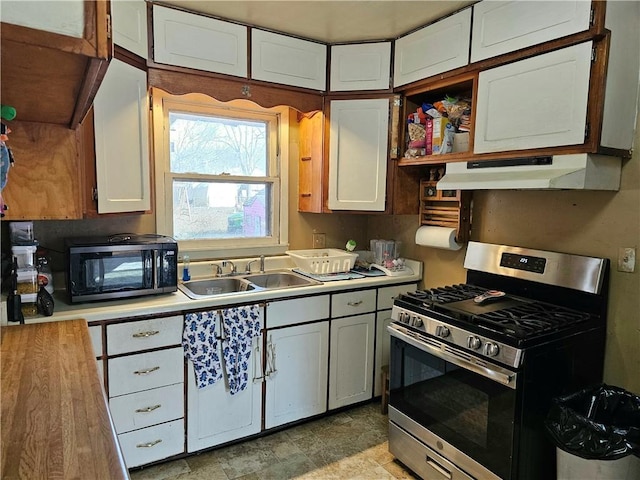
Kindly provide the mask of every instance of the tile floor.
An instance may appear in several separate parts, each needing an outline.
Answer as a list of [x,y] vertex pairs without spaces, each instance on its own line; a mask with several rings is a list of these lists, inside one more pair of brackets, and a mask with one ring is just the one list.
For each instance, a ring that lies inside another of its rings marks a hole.
[[388,416],[381,414],[379,401],[367,404],[256,439],[193,456],[131,472],[131,480],[261,480],[302,479],[341,480],[416,479],[413,475],[388,452],[387,431]]

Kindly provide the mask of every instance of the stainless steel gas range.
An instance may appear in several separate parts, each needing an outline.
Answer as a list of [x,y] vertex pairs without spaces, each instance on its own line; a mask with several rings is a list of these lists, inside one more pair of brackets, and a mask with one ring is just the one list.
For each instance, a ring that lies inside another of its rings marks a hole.
[[395,299],[392,312],[390,361],[389,448],[392,454],[424,479],[476,479],[533,480],[555,478],[555,447],[545,433],[543,423],[553,397],[602,381],[608,288],[609,261],[604,259],[470,241],[465,258],[467,283],[405,294]]

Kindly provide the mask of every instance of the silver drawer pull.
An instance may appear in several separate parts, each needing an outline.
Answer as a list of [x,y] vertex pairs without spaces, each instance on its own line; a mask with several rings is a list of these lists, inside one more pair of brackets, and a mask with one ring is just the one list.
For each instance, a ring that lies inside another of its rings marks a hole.
[[145,375],[151,373],[160,369],[160,366],[156,366],[145,370],[140,370],[132,372],[137,375]]
[[148,413],[153,411],[161,407],[161,404],[158,404],[156,405],[135,410],[135,413]]
[[353,307],[358,306],[362,304],[362,300],[358,300],[360,301],[352,302],[348,302],[347,305]]
[[161,439],[157,439],[157,440],[150,442],[136,445],[136,448],[149,448],[154,446],[162,442],[162,440]]
[[145,332],[142,332],[136,333],[131,336],[134,338],[145,338],[153,336],[161,332],[159,331],[149,331]]

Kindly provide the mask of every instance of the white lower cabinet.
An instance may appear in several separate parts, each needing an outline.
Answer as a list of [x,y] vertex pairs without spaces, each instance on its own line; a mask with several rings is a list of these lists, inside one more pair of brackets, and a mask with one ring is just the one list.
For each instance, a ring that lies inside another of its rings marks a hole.
[[372,374],[374,358],[375,313],[347,317],[331,320],[329,383],[329,410],[367,400],[372,398]]
[[250,381],[246,389],[231,396],[224,381],[219,382],[201,389],[197,386],[192,362],[187,361],[187,452],[194,452],[261,432],[262,386],[262,359],[261,352],[262,336],[253,339],[253,348],[249,365],[249,375]]
[[267,346],[265,414],[265,428],[270,428],[326,412],[328,339],[329,321],[322,321],[314,323],[271,330],[267,330]]
[[127,468],[130,468],[146,464],[184,452],[184,422],[182,418],[174,421],[127,433],[118,435],[118,439],[122,450]]
[[164,459],[184,452],[185,443],[184,436],[184,360],[182,348],[179,344],[182,332],[182,322],[176,322],[176,316],[126,322],[117,322],[106,325],[107,367],[110,412],[127,468],[136,467]]

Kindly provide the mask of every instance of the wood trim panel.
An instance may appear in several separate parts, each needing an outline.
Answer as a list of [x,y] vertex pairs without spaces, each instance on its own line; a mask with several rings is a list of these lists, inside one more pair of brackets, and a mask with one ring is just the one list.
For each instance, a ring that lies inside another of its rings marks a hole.
[[160,88],[172,94],[179,95],[191,93],[202,93],[223,102],[244,98],[250,100],[263,107],[268,108],[281,105],[290,106],[302,112],[308,112],[322,109],[323,100],[321,93],[311,93],[301,89],[276,87],[266,83],[242,79],[231,79],[227,76],[205,72],[173,67],[167,68],[158,64],[151,64],[148,73],[148,82],[150,87]]

